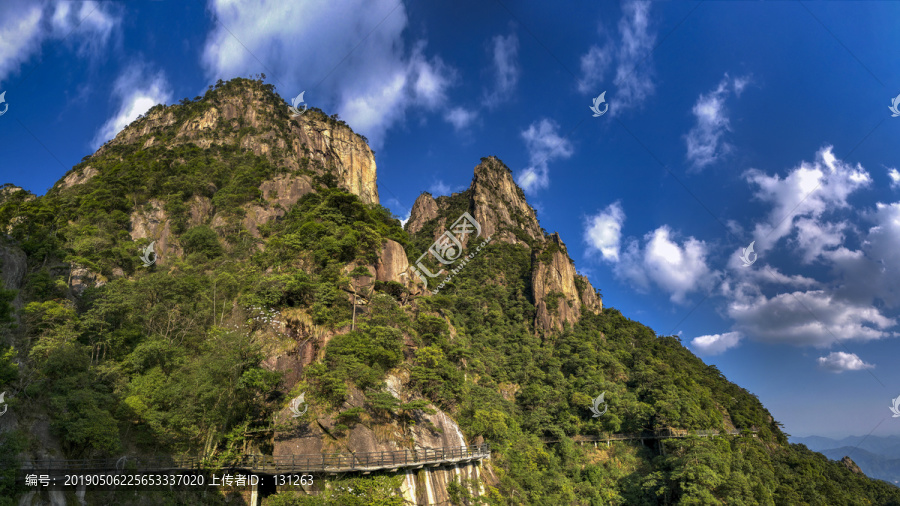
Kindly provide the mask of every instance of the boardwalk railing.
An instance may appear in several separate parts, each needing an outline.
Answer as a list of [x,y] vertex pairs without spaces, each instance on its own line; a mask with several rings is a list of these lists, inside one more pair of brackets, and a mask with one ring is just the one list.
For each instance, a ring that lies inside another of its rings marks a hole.
[[[717,430],[700,430],[692,431],[681,429],[674,429],[668,428],[651,432],[606,434],[596,435],[577,435],[571,438],[575,442],[600,442],[630,440],[661,439],[690,437],[688,436],[713,437],[721,434],[736,435],[740,435],[744,432],[740,430],[730,430],[723,433]],[[543,443],[553,443],[561,441],[557,438],[542,438]],[[750,432],[755,435],[757,431],[752,429]]]
[[153,458],[92,459],[70,460],[37,460],[23,466],[22,470],[37,471],[111,471],[115,470],[132,471],[195,470],[215,468],[242,470],[253,473],[318,472],[332,473],[361,471],[366,472],[383,469],[394,470],[402,468],[430,466],[475,461],[490,457],[490,446],[485,444],[478,446],[471,446],[344,454],[334,453],[290,455],[243,455],[230,460],[216,461],[196,457],[178,458],[157,457]]

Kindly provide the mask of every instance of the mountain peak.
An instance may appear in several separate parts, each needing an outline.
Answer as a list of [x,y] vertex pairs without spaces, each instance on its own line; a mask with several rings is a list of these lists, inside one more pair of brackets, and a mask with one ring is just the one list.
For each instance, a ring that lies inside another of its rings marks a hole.
[[96,162],[106,156],[117,158],[134,151],[148,151],[154,148],[170,151],[178,147],[191,144],[203,149],[244,151],[263,157],[280,169],[292,173],[304,172],[311,176],[333,174],[338,185],[357,195],[366,203],[379,203],[374,152],[369,148],[366,138],[356,133],[336,115],[329,116],[317,108],[306,109],[300,116],[294,116],[289,112],[288,105],[274,90],[274,86],[258,80],[236,78],[226,82],[220,81],[203,95],[190,100],[186,98],[173,105],[156,105],[125,128],[77,166],[64,179],[63,188],[84,182],[96,175]]
[[469,212],[480,225],[482,236],[491,238],[492,244],[503,243],[526,248],[531,254],[532,262],[531,269],[532,301],[536,308],[535,329],[547,333],[577,322],[585,311],[597,313],[602,310],[602,301],[586,277],[578,274],[562,240],[557,232],[549,236],[541,227],[534,209],[528,204],[524,192],[514,181],[511,170],[496,156],[484,157],[475,168],[471,185],[465,192],[435,198],[427,192],[420,195],[414,204],[406,228],[411,235],[426,234],[430,240],[437,240],[462,212]]

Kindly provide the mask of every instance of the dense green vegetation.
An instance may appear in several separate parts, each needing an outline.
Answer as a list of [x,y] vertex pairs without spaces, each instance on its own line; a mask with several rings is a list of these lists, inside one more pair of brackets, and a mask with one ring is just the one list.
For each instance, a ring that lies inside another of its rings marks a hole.
[[[480,438],[492,445],[496,480],[481,499],[471,495],[472,487],[454,483],[449,494],[454,504],[900,504],[900,489],[856,475],[801,446],[793,446],[757,398],[696,358],[673,336],[661,336],[610,307],[548,337],[536,336],[531,288],[532,254],[528,247],[492,242],[437,296],[412,297],[399,282],[373,282],[370,273],[386,238],[402,244],[413,261],[430,246],[438,219],[411,238],[385,207],[365,204],[339,186],[327,166],[300,170],[317,187],[253,237],[242,224],[246,204],[260,203],[259,183],[285,171],[269,159],[227,145],[202,149],[190,143],[167,146],[177,131],[177,124],[153,133],[158,141],[141,150],[150,133],[127,145],[111,144],[76,167],[100,170],[90,181],[36,198],[21,190],[0,197],[0,247],[20,248],[27,256],[25,283],[18,292],[0,288],[0,387],[15,391],[15,410],[48,420],[53,442],[42,441],[21,429],[0,435],[0,498],[14,495],[10,480],[21,453],[55,444],[70,458],[162,453],[204,455],[211,465],[240,453],[271,453],[277,414],[297,392],[306,391],[318,410],[334,416],[333,437],[340,438],[358,423],[413,425],[417,414],[442,409],[457,421],[470,442]],[[266,500],[270,506],[306,505],[401,504],[398,477],[362,476],[341,480],[317,497],[284,492]],[[283,376],[262,365],[266,358],[297,345],[297,339],[272,322],[288,314],[335,334],[296,384],[284,384]],[[133,242],[128,232],[133,211],[153,209],[154,198],[167,214],[183,255],[144,269],[136,253],[147,241]],[[600,449],[573,444],[574,435],[666,429],[758,429],[757,435],[667,440],[664,451],[624,442]],[[178,121],[196,117],[231,94],[258,92],[277,115],[286,115],[282,103],[262,81],[238,80],[218,84],[197,100],[147,113],[171,112]],[[69,284],[69,265],[76,263],[103,277],[105,283],[76,294]],[[388,373],[405,374],[417,398],[401,403],[385,389]],[[208,197],[220,223],[191,224],[191,198]],[[453,220],[467,209],[469,194],[451,196],[443,217]],[[592,419],[588,406],[603,391],[609,408],[607,415]],[[192,504],[190,497],[162,493],[170,504]],[[549,259],[554,245],[537,254],[536,261]],[[352,408],[346,402],[354,392],[363,394]],[[21,296],[22,310],[14,311],[15,296]],[[130,498],[118,497],[111,501],[129,505]]]

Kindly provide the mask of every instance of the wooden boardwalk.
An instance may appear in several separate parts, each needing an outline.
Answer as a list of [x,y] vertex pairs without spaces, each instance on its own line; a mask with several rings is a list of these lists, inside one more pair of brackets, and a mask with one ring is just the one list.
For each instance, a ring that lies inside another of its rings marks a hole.
[[392,471],[468,463],[490,458],[491,451],[488,444],[471,446],[361,453],[332,453],[289,455],[244,455],[224,460],[213,460],[196,457],[173,458],[163,457],[146,457],[111,459],[51,460],[38,460],[22,466],[21,470],[29,473],[52,474],[69,472],[82,474],[118,472],[147,473],[174,472],[194,472],[206,469],[226,469],[252,474],[322,473],[331,474],[358,472],[365,474],[380,470]]
[[[571,438],[575,443],[595,442],[603,442],[633,440],[654,440],[674,438],[697,437],[713,437],[725,435],[740,435],[745,431],[737,430],[733,430],[722,432],[715,430],[701,430],[691,431],[679,429],[665,429],[652,432],[630,433],[621,433],[594,435],[577,435]],[[557,443],[561,440],[557,438],[541,438],[542,442],[547,443]],[[756,438],[756,430],[748,431]]]
[[[333,474],[357,472],[367,474],[376,471],[394,472],[403,469],[416,469],[468,463],[490,458],[491,452],[488,444],[477,446],[468,446],[360,453],[333,453],[286,455],[241,455],[230,459],[216,460],[197,457],[126,457],[115,459],[40,460],[24,464],[20,470],[31,473],[51,474],[78,473],[82,474],[119,472],[160,473],[193,472],[210,469],[225,469],[251,474],[326,473]],[[618,441],[637,440],[641,441],[691,437],[713,437],[727,435],[741,435],[744,431],[736,430],[727,431],[666,429],[652,432],[587,435],[576,435],[571,439],[578,444]],[[549,444],[561,442],[559,438],[541,438],[542,442]],[[751,430],[754,438],[757,431]]]

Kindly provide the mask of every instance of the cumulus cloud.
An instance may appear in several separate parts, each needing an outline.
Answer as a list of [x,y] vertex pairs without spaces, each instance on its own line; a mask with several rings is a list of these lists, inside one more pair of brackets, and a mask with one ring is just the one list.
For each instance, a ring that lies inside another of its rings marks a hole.
[[630,281],[639,289],[646,291],[654,287],[658,287],[670,295],[670,300],[676,303],[685,303],[687,294],[704,289],[711,289],[719,280],[721,273],[713,270],[708,266],[708,244],[691,236],[679,243],[668,226],[664,225],[645,235],[642,243],[634,238],[628,243],[615,267],[615,274]]
[[589,253],[598,251],[603,259],[614,262],[619,261],[619,254],[622,228],[625,218],[625,214],[620,203],[616,201],[597,214],[587,218],[584,234],[584,238],[588,245]]
[[[403,36],[409,22],[405,6],[392,0],[341,0],[334,2],[283,2],[279,0],[210,0],[209,9],[219,22],[208,36],[203,55],[203,64],[210,79],[229,79],[235,76],[266,72],[282,93],[292,96],[301,91],[307,91],[305,98],[313,106],[332,107],[356,130],[367,136],[376,149],[381,146],[389,129],[404,122],[406,115],[413,111],[437,111],[445,105],[447,91],[456,78],[456,71],[438,58],[425,55],[425,42],[405,43]],[[348,33],[360,34],[358,37],[346,37]]]
[[113,138],[124,128],[155,105],[169,103],[172,99],[172,94],[165,76],[162,72],[152,72],[143,64],[134,64],[126,69],[115,81],[113,89],[113,96],[119,105],[115,113],[101,127],[96,134],[92,142],[92,148],[96,150],[104,143]]
[[866,363],[855,354],[842,352],[832,352],[827,356],[818,358],[819,366],[830,372],[839,373],[846,371],[854,371],[872,368],[875,366]]
[[867,304],[861,304],[839,298],[833,293],[823,290],[810,290],[779,294],[771,297],[748,290],[735,290],[735,298],[728,303],[727,313],[735,322],[735,327],[744,334],[763,342],[804,346],[808,345],[826,348],[838,341],[858,340],[865,341],[888,337],[895,335],[887,330],[897,324],[896,320],[885,316],[877,309]]
[[492,40],[490,45],[491,49],[494,79],[492,90],[486,91],[483,100],[483,104],[488,107],[495,107],[501,103],[508,100],[518,81],[520,73],[518,58],[519,41],[515,32],[505,36],[496,35]]
[[[746,181],[755,187],[754,196],[772,207],[765,221],[756,225],[754,232],[757,247],[761,250],[769,248],[780,239],[795,231],[799,223],[807,227],[819,223],[823,231],[830,232],[833,236],[841,229],[842,225],[828,225],[820,223],[827,212],[848,208],[847,198],[853,192],[870,184],[872,180],[868,173],[858,164],[854,166],[837,159],[832,152],[833,147],[829,145],[818,151],[813,162],[803,161],[783,178],[776,174],[770,176],[756,169],[747,170],[744,175]],[[835,244],[835,237],[822,241],[806,241],[800,245],[805,248],[824,247]],[[804,253],[809,260],[822,254],[823,250],[812,249]],[[814,220],[801,223],[802,218]]]
[[862,233],[860,239],[860,249],[854,250],[842,247],[823,253],[823,259],[831,268],[834,275],[835,292],[841,297],[859,304],[878,304],[890,309],[900,308],[900,284],[896,283],[900,276],[900,257],[897,253],[900,249],[900,201],[891,204],[877,203],[874,210],[863,213],[862,218],[870,224],[869,228]]
[[580,59],[581,78],[578,85],[579,92],[599,95],[598,89],[608,68],[615,64],[613,83],[616,87],[615,92],[607,95],[607,99],[610,103],[610,113],[614,114],[642,104],[654,91],[652,58],[650,56],[656,40],[656,32],[651,29],[649,16],[650,2],[630,0],[622,3],[622,16],[618,23],[618,37],[614,42],[610,37],[602,46],[592,45]]
[[86,1],[82,2],[56,1],[42,3],[25,0],[10,0],[0,3],[0,19],[4,20],[0,28],[0,83],[19,70],[23,64],[36,55],[40,54],[42,44],[48,40],[65,40],[68,45],[74,46],[78,55],[84,57],[97,57],[106,46],[115,28],[121,20],[119,7],[109,2]]
[[725,107],[725,101],[732,92],[739,95],[747,85],[748,77],[731,79],[726,73],[724,78],[712,92],[701,94],[692,110],[696,120],[694,126],[685,137],[687,149],[687,158],[691,162],[693,170],[700,170],[718,160],[731,151],[731,146],[723,140],[723,136],[730,128],[730,124]]
[[[753,231],[757,247],[764,262],[766,250],[774,254],[780,238],[790,258],[801,264],[817,263],[816,278],[796,274],[786,275],[773,266],[758,261],[753,268],[741,268],[736,254],[729,259],[729,269],[720,291],[727,301],[725,312],[734,322],[733,329],[750,339],[770,343],[827,348],[841,341],[865,341],[896,337],[897,317],[888,311],[900,307],[900,287],[896,282],[900,272],[900,202],[891,204],[877,203],[872,210],[854,208],[848,199],[855,192],[869,185],[872,179],[862,166],[849,164],[835,157],[829,145],[817,152],[813,162],[803,161],[784,176],[770,176],[754,169],[744,174],[756,197],[771,209]],[[819,359],[821,363],[836,367],[846,356],[833,354]],[[848,236],[854,237],[859,249],[852,249],[846,242]],[[774,287],[782,293],[762,292]]]
[[525,192],[534,194],[537,190],[549,187],[549,164],[552,160],[570,158],[574,151],[570,141],[560,136],[558,124],[552,120],[544,118],[533,123],[521,134],[526,144],[529,156],[530,165],[517,177],[517,182]]
[[691,340],[691,347],[700,354],[705,355],[715,355],[720,354],[730,348],[736,347],[743,337],[740,332],[727,332],[729,333],[706,335],[697,337]]
[[895,168],[888,169],[888,174],[891,180],[890,184],[892,188],[896,189],[896,188],[900,187],[900,172]]

